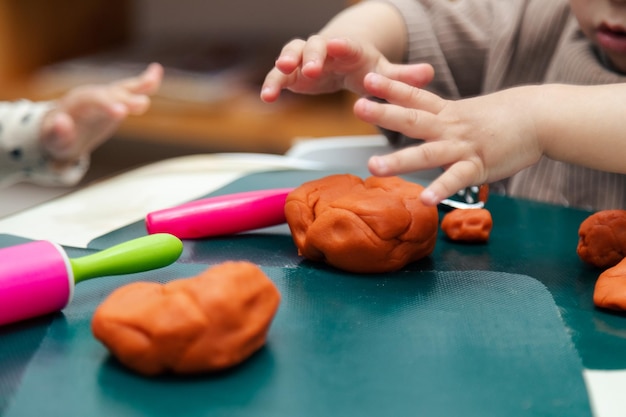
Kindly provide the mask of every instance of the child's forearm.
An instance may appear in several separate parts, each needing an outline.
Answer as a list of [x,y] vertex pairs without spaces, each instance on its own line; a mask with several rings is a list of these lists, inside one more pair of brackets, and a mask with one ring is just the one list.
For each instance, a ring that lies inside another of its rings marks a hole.
[[399,12],[389,3],[375,1],[365,1],[347,8],[335,16],[319,31],[320,35],[327,37],[347,37],[371,43],[391,62],[400,62],[404,54],[404,49],[407,41],[406,36],[405,22]]
[[535,129],[545,155],[553,159],[612,172],[626,173],[626,84],[583,86],[553,84],[536,87],[528,87],[527,94],[532,94],[529,102],[535,124]]

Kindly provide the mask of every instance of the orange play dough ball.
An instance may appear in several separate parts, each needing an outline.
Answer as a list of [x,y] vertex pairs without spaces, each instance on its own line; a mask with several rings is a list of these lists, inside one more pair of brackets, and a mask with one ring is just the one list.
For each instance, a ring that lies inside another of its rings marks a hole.
[[626,310],[626,257],[621,262],[601,273],[595,285],[593,297],[594,304],[599,307],[609,309],[622,311]]
[[626,210],[619,210],[604,210],[596,212],[585,219],[581,224],[579,228],[579,241],[577,247],[577,253],[582,260],[594,266],[601,268],[605,268],[613,266],[620,262],[626,255]]
[[481,208],[475,209],[455,209],[445,214],[441,223],[441,228],[448,238],[455,241],[478,242],[484,242],[488,241],[493,226],[493,222],[491,214],[487,209]]
[[120,362],[136,372],[146,375],[155,375],[168,372],[186,374],[224,370],[242,362],[265,344],[267,332],[279,306],[280,294],[273,282],[254,264],[247,262],[226,262],[208,269],[195,277],[178,279],[165,284],[150,282],[137,282],[120,287],[109,295],[95,311],[92,321],[92,330],[95,337],[103,343]]
[[285,207],[285,216],[300,255],[310,260],[323,262],[346,271],[360,273],[378,273],[399,270],[408,264],[431,254],[434,249],[438,231],[438,213],[436,207],[427,207],[422,204],[419,197],[423,190],[422,186],[397,177],[370,177],[365,179],[349,174],[337,174],[304,183],[292,191],[287,197]]

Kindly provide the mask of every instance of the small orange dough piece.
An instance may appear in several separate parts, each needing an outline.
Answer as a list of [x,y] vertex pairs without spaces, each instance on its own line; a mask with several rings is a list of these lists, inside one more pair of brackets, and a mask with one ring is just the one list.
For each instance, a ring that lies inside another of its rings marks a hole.
[[97,308],[92,320],[92,332],[122,364],[139,373],[148,376],[166,373],[188,374],[223,370],[241,363],[265,344],[268,330],[280,303],[280,293],[273,283],[257,265],[243,262],[226,262],[208,269],[195,277],[177,279],[165,284],[150,282],[139,282],[128,284],[113,291]]
[[602,272],[595,284],[593,298],[594,303],[597,307],[621,311],[626,310],[626,257],[616,265]]
[[443,231],[449,239],[456,241],[477,242],[484,242],[488,241],[493,225],[491,213],[486,208],[478,208],[474,209],[455,209],[445,214],[442,220],[441,227]]
[[626,255],[626,210],[603,210],[595,213],[586,218],[581,224],[578,231],[579,237],[577,248],[577,253],[581,260],[599,268],[607,268],[618,264]]
[[395,177],[369,177],[364,180],[352,174],[337,174],[304,183],[292,191],[287,197],[285,207],[285,216],[299,254],[309,260],[323,262],[342,270],[358,273],[378,273],[398,270],[408,264],[431,254],[435,246],[438,229],[438,212],[436,208],[424,206],[419,199],[423,186]]

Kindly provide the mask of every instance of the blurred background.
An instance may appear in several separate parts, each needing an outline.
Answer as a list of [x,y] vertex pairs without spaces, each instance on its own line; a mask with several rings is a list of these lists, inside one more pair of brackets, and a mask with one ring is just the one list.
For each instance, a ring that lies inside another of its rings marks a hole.
[[75,85],[104,81],[138,73],[150,62],[157,61],[165,66],[165,76],[163,86],[147,115],[128,118],[114,138],[93,154],[93,167],[84,182],[155,160],[198,152],[238,152],[285,153],[295,138],[334,136],[375,133],[373,128],[355,119],[351,111],[353,97],[346,93],[312,97],[286,94],[276,103],[266,104],[259,100],[260,84],[284,44],[294,37],[306,37],[315,32],[335,14],[348,5],[348,0],[176,0],[0,0],[0,100],[12,100],[22,98],[41,100],[54,98]]

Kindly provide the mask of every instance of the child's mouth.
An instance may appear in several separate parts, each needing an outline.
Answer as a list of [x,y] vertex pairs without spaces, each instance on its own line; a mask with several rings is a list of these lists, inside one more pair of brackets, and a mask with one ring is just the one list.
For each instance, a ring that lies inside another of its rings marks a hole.
[[620,53],[626,53],[626,28],[615,26],[610,26],[606,24],[602,24],[597,31],[597,39],[600,47],[607,50]]

